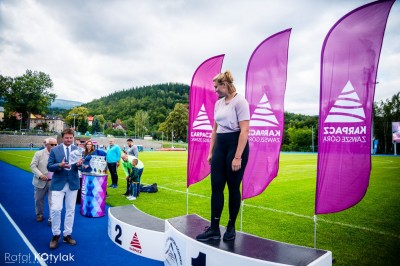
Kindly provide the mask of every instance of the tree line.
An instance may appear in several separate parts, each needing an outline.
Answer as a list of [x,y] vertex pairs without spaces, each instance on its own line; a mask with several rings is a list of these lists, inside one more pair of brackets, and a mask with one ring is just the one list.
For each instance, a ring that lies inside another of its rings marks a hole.
[[[187,138],[189,86],[185,84],[169,83],[123,89],[69,110],[49,109],[51,103],[57,96],[51,92],[53,84],[49,76],[41,72],[27,70],[25,74],[13,78],[0,75],[0,90],[2,97],[0,101],[4,105],[5,113],[5,119],[0,124],[0,128],[18,130],[21,124],[15,114],[20,114],[27,124],[31,113],[45,115],[50,113],[63,117],[69,126],[74,126],[80,132],[98,133],[141,138],[146,135],[150,135],[155,139],[182,141],[186,142]],[[282,151],[297,151],[308,152],[317,151],[318,135],[318,116],[312,116],[285,112],[284,117],[285,121]],[[391,138],[391,122],[400,121],[400,92],[388,99],[374,103],[373,125],[375,138],[379,140],[377,153],[393,153],[393,146]],[[92,126],[89,126],[88,116],[93,116]]]

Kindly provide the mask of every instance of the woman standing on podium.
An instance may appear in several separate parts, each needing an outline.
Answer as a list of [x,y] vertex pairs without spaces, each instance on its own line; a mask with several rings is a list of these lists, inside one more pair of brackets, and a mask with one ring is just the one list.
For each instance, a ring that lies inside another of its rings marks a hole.
[[216,103],[214,109],[214,124],[211,137],[208,160],[211,165],[211,185],[212,189],[211,202],[211,226],[207,228],[205,232],[195,238],[200,241],[207,241],[213,239],[219,240],[221,236],[219,227],[220,219],[224,205],[224,189],[226,184],[228,185],[229,195],[229,220],[226,231],[223,237],[224,241],[234,240],[236,236],[235,228],[235,224],[240,208],[241,196],[240,187],[247,162],[249,151],[248,138],[250,119],[250,114],[249,105],[244,96],[237,93],[233,81],[233,76],[229,70],[219,74],[213,79],[215,90],[220,98]]

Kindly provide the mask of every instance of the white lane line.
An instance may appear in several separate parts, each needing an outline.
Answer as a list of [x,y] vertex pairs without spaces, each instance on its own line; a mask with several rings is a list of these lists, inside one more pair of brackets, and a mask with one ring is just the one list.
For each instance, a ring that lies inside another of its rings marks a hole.
[[29,241],[24,234],[5,209],[0,202],[0,207],[3,212],[9,221],[13,226],[17,232],[23,240],[30,250],[35,256],[35,260],[39,261],[40,265],[45,266],[47,265],[41,257],[42,256],[36,256],[38,253]]

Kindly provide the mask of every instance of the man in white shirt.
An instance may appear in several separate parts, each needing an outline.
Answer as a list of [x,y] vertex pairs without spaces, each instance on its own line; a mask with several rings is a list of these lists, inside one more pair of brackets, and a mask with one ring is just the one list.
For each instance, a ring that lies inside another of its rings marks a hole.
[[65,212],[63,238],[63,242],[64,242],[70,245],[76,245],[76,241],[72,237],[75,209],[76,198],[78,189],[80,188],[78,170],[82,164],[82,157],[77,161],[73,162],[72,156],[77,147],[72,145],[74,133],[72,129],[68,128],[63,130],[62,135],[63,143],[50,151],[47,169],[52,172],[54,172],[51,185],[52,197],[52,207],[51,211],[52,223],[52,229],[53,237],[50,243],[50,249],[54,249],[58,247],[58,242],[61,236],[61,214],[63,207],[63,203],[65,198]]

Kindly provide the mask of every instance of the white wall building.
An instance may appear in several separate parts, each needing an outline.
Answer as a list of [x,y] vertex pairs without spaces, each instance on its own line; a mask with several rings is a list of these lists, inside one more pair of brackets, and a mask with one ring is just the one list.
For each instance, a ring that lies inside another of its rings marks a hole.
[[38,125],[46,123],[47,125],[47,131],[52,131],[56,132],[61,133],[62,131],[66,126],[66,124],[63,119],[57,116],[53,116],[49,115],[46,116],[36,115],[31,114],[30,120],[29,129],[34,129],[38,127]]

